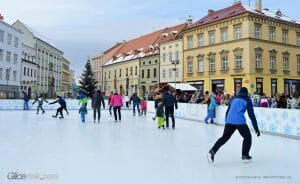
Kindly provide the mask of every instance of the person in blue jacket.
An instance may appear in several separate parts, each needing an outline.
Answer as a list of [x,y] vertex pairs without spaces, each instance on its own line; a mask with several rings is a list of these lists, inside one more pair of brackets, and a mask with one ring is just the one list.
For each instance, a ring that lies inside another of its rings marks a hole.
[[248,127],[246,123],[246,119],[244,115],[247,109],[249,118],[251,119],[252,124],[257,136],[260,136],[260,132],[258,128],[257,121],[254,112],[252,102],[248,94],[248,88],[242,87],[238,95],[233,98],[229,103],[228,108],[226,114],[224,131],[222,137],[218,139],[214,146],[210,150],[207,157],[210,163],[214,163],[214,157],[219,148],[227,142],[235,131],[237,129],[243,138],[242,155],[242,159],[244,162],[248,162],[252,160],[252,158],[249,153],[251,146],[251,134]]
[[210,120],[211,121],[209,122],[214,123],[215,114],[215,110],[217,105],[216,100],[216,96],[214,92],[211,93],[213,94],[211,94],[208,106],[208,114],[205,119],[206,120],[204,120],[207,125],[208,123],[209,118]]
[[170,94],[169,90],[168,92],[167,90],[164,94],[163,98],[163,102],[165,107],[166,125],[166,128],[169,128],[169,116],[171,116],[172,122],[172,129],[175,129],[175,125],[174,108],[175,105],[175,109],[178,109],[178,106],[177,101],[174,95]]
[[59,103],[60,106],[57,110],[56,115],[54,115],[51,117],[57,118],[58,114],[60,114],[60,115],[59,119],[63,119],[64,118],[63,113],[63,109],[66,109],[66,102],[61,96],[57,96],[57,100],[53,102],[52,102],[48,104],[52,104]]

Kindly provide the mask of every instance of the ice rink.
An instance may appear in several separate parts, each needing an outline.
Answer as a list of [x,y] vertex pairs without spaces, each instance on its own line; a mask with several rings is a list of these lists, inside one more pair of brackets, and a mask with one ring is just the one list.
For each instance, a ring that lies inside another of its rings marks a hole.
[[[101,123],[92,124],[92,112],[88,113],[88,123],[84,124],[80,122],[78,111],[73,111],[63,119],[55,119],[51,117],[55,111],[48,111],[43,115],[36,115],[34,111],[0,111],[0,184],[19,183],[17,184],[30,183],[79,184],[208,184],[212,183],[221,184],[267,183],[272,184],[300,184],[300,142],[297,140],[263,134],[258,138],[252,134],[253,142],[250,155],[254,157],[252,163],[243,164],[241,160],[241,151],[242,139],[237,131],[230,141],[217,153],[214,165],[209,165],[206,158],[207,152],[222,133],[224,127],[177,119],[176,130],[158,130],[155,122],[151,119],[152,113],[145,117],[133,117],[131,111],[122,111],[123,119],[121,123],[115,123],[105,109],[102,113]],[[56,179],[11,179],[13,171],[19,174],[56,174]]]

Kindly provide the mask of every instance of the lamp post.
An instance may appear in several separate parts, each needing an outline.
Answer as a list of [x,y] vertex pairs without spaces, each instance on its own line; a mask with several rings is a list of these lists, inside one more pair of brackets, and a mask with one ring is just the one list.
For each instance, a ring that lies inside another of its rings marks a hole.
[[176,60],[171,60],[171,64],[174,65],[173,71],[174,69],[175,73],[175,95],[177,93],[176,84],[177,80],[176,82],[176,77],[177,65],[179,64],[179,60],[178,59]]

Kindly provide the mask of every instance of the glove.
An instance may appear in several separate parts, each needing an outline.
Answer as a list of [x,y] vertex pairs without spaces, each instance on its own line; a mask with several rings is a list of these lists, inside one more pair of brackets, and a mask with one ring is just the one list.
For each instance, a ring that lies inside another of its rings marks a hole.
[[257,130],[255,130],[255,132],[258,138],[260,136],[260,132],[257,128]]

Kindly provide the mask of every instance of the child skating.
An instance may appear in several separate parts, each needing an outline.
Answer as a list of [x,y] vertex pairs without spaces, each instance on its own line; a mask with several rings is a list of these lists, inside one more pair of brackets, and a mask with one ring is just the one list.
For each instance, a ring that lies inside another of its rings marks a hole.
[[43,102],[49,103],[48,102],[45,98],[44,98],[42,94],[40,96],[36,97],[35,101],[31,104],[33,105],[37,102],[38,102],[37,113],[35,114],[39,114],[39,109],[43,110],[42,111],[42,114],[46,113],[45,112],[45,110],[43,108]]
[[147,101],[146,97],[142,98],[141,96],[141,104],[140,102],[141,110],[141,115],[143,115],[143,113],[146,117],[147,107]]
[[251,134],[248,127],[246,123],[246,119],[244,115],[246,109],[251,120],[252,124],[257,136],[260,136],[260,132],[257,125],[257,121],[254,112],[252,102],[248,94],[248,88],[242,87],[238,95],[233,98],[229,103],[228,108],[226,113],[225,126],[223,134],[209,151],[207,157],[209,162],[213,164],[215,155],[220,148],[228,141],[235,131],[237,129],[243,138],[242,154],[242,158],[243,162],[248,162],[252,160],[252,158],[249,153],[251,146]]
[[85,116],[87,113],[87,108],[83,102],[82,105],[80,109],[79,110],[80,115],[81,119],[82,122],[85,123]]
[[165,121],[164,116],[164,109],[163,102],[159,102],[158,105],[157,109],[156,110],[156,116],[158,127],[158,129],[162,128],[165,129],[164,122]]

